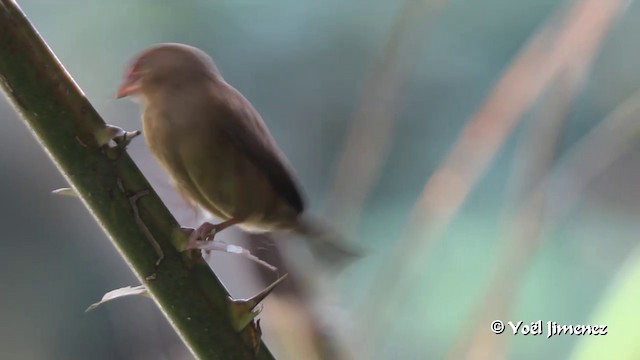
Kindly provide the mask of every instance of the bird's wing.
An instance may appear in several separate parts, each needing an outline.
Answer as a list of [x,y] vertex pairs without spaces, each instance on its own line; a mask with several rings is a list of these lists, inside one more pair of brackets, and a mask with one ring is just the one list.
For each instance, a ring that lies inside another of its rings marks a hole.
[[[292,208],[299,212],[304,210],[304,201],[287,159],[281,152],[260,116],[247,99],[235,89],[228,84],[224,84],[224,88],[216,90],[223,114],[218,118],[222,122],[219,129],[230,142],[241,153],[260,171],[264,174],[272,186],[287,202]],[[223,94],[219,94],[222,89]]]

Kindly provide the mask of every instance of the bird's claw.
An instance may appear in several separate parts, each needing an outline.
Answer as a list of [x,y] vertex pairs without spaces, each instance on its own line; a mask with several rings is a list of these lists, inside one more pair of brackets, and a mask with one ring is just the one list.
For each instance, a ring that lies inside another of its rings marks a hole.
[[189,237],[189,242],[192,243],[202,242],[213,241],[218,231],[217,226],[212,224],[208,222],[205,222],[196,229],[191,231]]
[[[199,249],[202,243],[207,242],[213,241],[217,232],[217,227],[211,223],[205,222],[200,226],[196,229],[188,228],[181,228],[188,236],[187,249]],[[206,251],[207,255],[210,251]]]

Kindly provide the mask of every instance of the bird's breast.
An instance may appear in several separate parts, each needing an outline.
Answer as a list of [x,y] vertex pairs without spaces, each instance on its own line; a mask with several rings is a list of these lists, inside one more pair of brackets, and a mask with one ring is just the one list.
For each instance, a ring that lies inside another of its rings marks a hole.
[[215,118],[202,119],[196,115],[179,118],[170,112],[144,111],[144,130],[150,150],[170,175],[182,194],[191,202],[196,204],[223,220],[233,218],[242,219],[244,224],[253,229],[272,230],[291,227],[298,215],[274,189],[268,178],[219,128]]

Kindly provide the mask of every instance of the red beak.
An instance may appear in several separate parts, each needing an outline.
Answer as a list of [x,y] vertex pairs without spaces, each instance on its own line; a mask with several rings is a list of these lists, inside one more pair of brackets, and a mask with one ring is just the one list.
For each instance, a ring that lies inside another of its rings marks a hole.
[[116,98],[121,98],[129,96],[134,94],[138,92],[140,88],[140,86],[137,82],[125,81],[118,89],[116,93]]

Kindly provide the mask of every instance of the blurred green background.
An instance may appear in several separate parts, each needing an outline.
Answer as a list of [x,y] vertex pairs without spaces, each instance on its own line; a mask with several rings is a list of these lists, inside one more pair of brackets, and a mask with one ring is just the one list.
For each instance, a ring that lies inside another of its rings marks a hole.
[[[625,140],[613,138],[599,149],[609,149],[628,141],[632,144],[612,157],[613,161],[587,180],[567,170],[570,179],[584,181],[585,189],[576,200],[566,198],[575,184],[570,181],[547,193],[550,202],[541,212],[553,226],[527,245],[510,252],[513,218],[531,190],[548,168],[527,172],[538,152],[553,148],[551,160],[555,165],[612,112],[640,88],[640,6],[635,1],[622,6],[605,31],[591,64],[573,92],[562,87],[562,76],[535,98],[454,217],[427,252],[415,251],[416,259],[393,258],[399,245],[409,254],[421,237],[403,238],[411,212],[426,183],[438,169],[464,129],[530,39],[544,27],[556,36],[567,23],[546,24],[588,1],[521,0],[443,1],[257,1],[71,1],[21,0],[20,6],[105,120],[129,130],[141,128],[137,104],[113,99],[125,65],[139,51],[157,42],[184,42],[210,53],[228,82],[240,90],[259,110],[299,176],[315,213],[323,214],[338,176],[336,170],[354,120],[368,102],[373,117],[386,110],[391,126],[367,140],[373,146],[389,141],[375,161],[378,166],[363,203],[343,199],[342,210],[360,219],[342,225],[369,254],[347,270],[337,285],[340,315],[324,312],[338,339],[355,359],[435,359],[463,357],[473,359],[586,359],[597,352],[619,359],[639,359],[637,297],[640,284],[624,280],[637,275],[640,258],[635,254],[640,226],[640,158],[633,131],[625,131]],[[186,359],[192,358],[152,302],[145,298],[122,298],[85,315],[84,309],[111,289],[137,283],[135,278],[79,201],[49,193],[67,184],[5,98],[0,100],[0,227],[5,235],[0,243],[0,358],[5,359]],[[481,303],[495,304],[502,320],[609,324],[609,333],[605,337],[491,335]],[[128,149],[173,213],[186,225],[196,226],[199,218],[181,202],[139,138]],[[235,296],[248,297],[261,287],[252,264],[227,254],[215,254],[213,267]],[[536,137],[536,123],[544,123],[556,97],[563,99],[556,148]],[[395,302],[370,291],[387,271],[412,285],[393,291]],[[313,359],[312,355],[294,355],[282,341],[274,340],[273,351],[283,359]],[[509,283],[491,282],[509,271],[509,255],[513,266],[522,265],[521,276]],[[503,343],[486,345],[489,356],[470,344],[483,336]],[[357,159],[348,180],[361,191]],[[278,335],[263,322],[267,344]],[[224,237],[231,242],[244,237],[234,229]],[[556,219],[555,205],[570,207]],[[388,265],[405,262],[413,264],[408,270]],[[380,120],[362,123],[375,130]],[[268,319],[287,325],[287,317]],[[379,328],[364,327],[363,317]],[[373,309],[374,314],[361,314],[362,309]],[[375,110],[391,98],[390,106]],[[495,132],[490,127],[476,136]],[[414,218],[418,225],[431,222]]]

